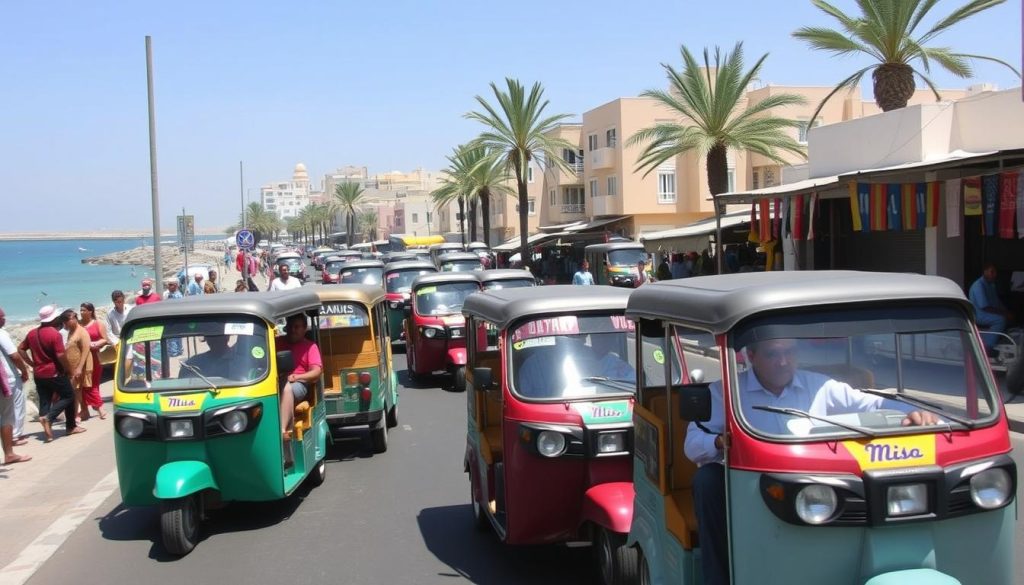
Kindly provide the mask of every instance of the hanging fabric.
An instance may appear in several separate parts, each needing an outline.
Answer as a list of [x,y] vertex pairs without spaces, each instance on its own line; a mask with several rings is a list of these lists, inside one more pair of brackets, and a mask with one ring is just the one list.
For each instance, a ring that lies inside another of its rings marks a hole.
[[758,200],[759,224],[759,234],[760,242],[763,244],[771,240],[771,233],[770,202],[767,198]]
[[914,183],[900,184],[902,210],[902,226],[904,230],[915,230],[923,226],[918,216],[918,198],[916,194],[916,187]]
[[1017,210],[1017,222],[1018,237],[1024,240],[1024,176],[1018,171],[1016,211]]
[[927,204],[926,214],[925,227],[937,227],[940,211],[940,198],[941,182],[931,182],[926,184],[926,206]]
[[901,201],[902,195],[902,185],[894,183],[885,185],[886,191],[886,217],[889,231],[902,231],[902,221],[901,217],[902,207]]
[[960,236],[961,228],[961,214],[960,210],[962,181],[959,179],[950,179],[945,182],[946,234],[948,239]]
[[805,218],[803,200],[803,195],[795,195],[790,198],[793,230],[792,228],[794,242],[804,240],[805,228]]
[[887,228],[887,192],[886,185],[882,184],[870,184],[870,219],[871,231],[885,231]]
[[818,196],[816,192],[809,195],[809,202],[807,220],[807,240],[812,241],[815,239],[815,233],[814,226],[817,213]]
[[982,177],[983,225],[983,234],[987,236],[993,236],[997,235],[996,227],[997,223],[1000,183],[1000,177],[997,175],[987,175]]
[[979,216],[983,215],[983,210],[981,188],[981,179],[977,177],[964,179],[963,184],[964,216]]
[[1015,227],[1018,180],[1018,172],[1006,172],[1001,174],[1000,179],[1000,190],[998,220],[998,234],[1000,238],[1011,239],[1015,238]]
[[748,236],[748,242],[757,244],[760,243],[758,222],[756,213],[757,209],[757,204],[751,204],[750,230]]

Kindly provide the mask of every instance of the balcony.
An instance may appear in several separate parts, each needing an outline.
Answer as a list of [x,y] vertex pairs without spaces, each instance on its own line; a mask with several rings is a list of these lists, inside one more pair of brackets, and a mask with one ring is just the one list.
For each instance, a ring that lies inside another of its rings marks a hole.
[[598,196],[591,199],[593,214],[595,217],[599,216],[620,214],[618,213],[616,197],[604,196]]
[[578,160],[574,163],[570,163],[570,166],[573,168],[576,175],[582,175],[584,171],[584,164],[582,160]]
[[589,155],[590,157],[591,168],[595,170],[613,168],[615,164],[615,148],[606,147],[604,148],[600,148],[590,151]]
[[561,215],[581,215],[585,214],[585,204],[579,203],[572,204],[561,204]]

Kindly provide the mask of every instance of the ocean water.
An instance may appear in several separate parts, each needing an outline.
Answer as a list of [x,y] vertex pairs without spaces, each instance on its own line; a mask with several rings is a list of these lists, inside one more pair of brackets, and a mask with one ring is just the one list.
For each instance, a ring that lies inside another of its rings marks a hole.
[[152,239],[29,240],[0,241],[0,262],[4,268],[0,276],[0,304],[12,324],[36,319],[41,305],[56,303],[64,307],[77,308],[83,302],[92,302],[98,307],[110,305],[110,293],[117,288],[127,292],[137,290],[142,277],[153,276],[151,268],[122,265],[89,265],[80,263],[83,258],[127,250],[152,243]]

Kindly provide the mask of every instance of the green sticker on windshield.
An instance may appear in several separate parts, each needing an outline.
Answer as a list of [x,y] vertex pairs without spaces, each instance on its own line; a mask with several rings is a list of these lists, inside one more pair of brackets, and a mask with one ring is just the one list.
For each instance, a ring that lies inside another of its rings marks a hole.
[[163,325],[153,325],[136,329],[133,334],[128,343],[141,343],[155,341],[161,339],[163,333],[164,327]]
[[423,295],[437,292],[437,286],[427,286],[429,287],[424,287],[417,290],[417,295]]
[[253,358],[257,359],[261,359],[265,357],[265,350],[261,347],[256,346],[251,349],[251,354]]
[[653,353],[653,358],[657,364],[664,364],[665,360],[664,352],[660,349],[655,349]]

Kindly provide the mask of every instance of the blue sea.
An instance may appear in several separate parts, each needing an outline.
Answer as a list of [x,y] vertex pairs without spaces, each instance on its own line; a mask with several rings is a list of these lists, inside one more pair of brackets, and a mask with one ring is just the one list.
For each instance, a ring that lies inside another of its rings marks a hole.
[[137,290],[142,277],[154,275],[149,267],[121,265],[87,265],[80,262],[84,258],[132,249],[144,245],[152,245],[152,239],[131,238],[127,239],[29,240],[0,241],[0,259],[3,269],[0,279],[0,304],[12,324],[37,318],[39,308],[47,303],[76,308],[83,302],[92,302],[98,307],[110,305],[110,293],[115,289],[130,291]]

